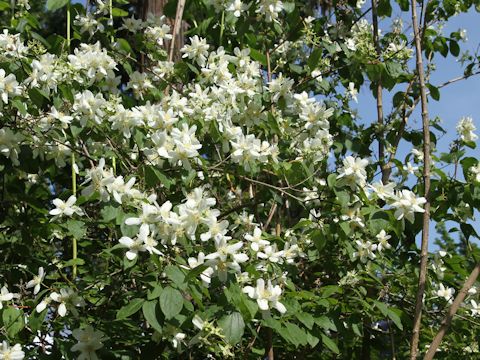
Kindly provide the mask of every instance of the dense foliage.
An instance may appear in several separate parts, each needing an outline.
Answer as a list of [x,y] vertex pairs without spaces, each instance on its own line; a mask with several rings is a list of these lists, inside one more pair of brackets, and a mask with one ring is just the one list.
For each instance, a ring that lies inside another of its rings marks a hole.
[[[436,151],[436,138],[445,132],[440,121],[432,119],[432,187],[426,198],[421,174],[424,159],[422,132],[407,123],[421,97],[410,27],[402,24],[409,18],[410,2],[379,0],[373,16],[382,19],[381,32],[373,31],[371,5],[361,1],[334,1],[332,5],[298,1],[187,0],[183,16],[187,39],[179,54],[170,54],[173,26],[166,18],[175,18],[178,3],[169,0],[164,9],[165,17],[153,14],[141,19],[137,8],[126,0],[90,1],[87,7],[64,0],[32,1],[0,1],[0,143],[0,287],[0,359],[137,359],[184,358],[193,359],[258,358],[272,352],[279,359],[407,359],[417,290],[419,253],[415,240],[422,230],[423,205],[429,200],[432,220],[439,225],[439,250],[430,254],[420,344],[422,354],[437,331],[446,310],[480,256],[471,240],[479,237],[470,221],[480,206],[480,162],[468,154],[477,139],[473,120],[459,113],[458,136],[447,154]],[[465,32],[442,33],[442,25],[454,16],[480,5],[469,0],[425,0],[421,14],[422,43],[427,83],[437,57],[462,58],[465,78],[478,73],[478,57],[460,51]],[[436,357],[446,359],[478,352],[480,300],[472,287]],[[357,92],[369,86],[385,114],[372,121],[357,118]],[[441,85],[428,83],[429,100],[439,101]],[[392,103],[382,104],[377,90],[394,94]],[[406,16],[392,17],[392,7]],[[400,144],[412,152],[396,152]]]

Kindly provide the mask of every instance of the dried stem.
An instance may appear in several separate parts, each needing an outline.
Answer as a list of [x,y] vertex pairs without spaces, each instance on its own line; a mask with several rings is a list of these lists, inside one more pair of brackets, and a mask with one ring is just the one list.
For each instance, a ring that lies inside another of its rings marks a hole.
[[172,35],[172,39],[170,44],[169,57],[169,61],[173,61],[174,52],[175,46],[175,40],[178,35],[181,26],[185,4],[185,0],[179,0],[177,4],[176,14],[173,29]]
[[430,141],[429,118],[427,103],[427,93],[425,83],[422,55],[422,47],[417,17],[416,0],[411,0],[412,16],[412,20],[415,40],[416,56],[416,65],[420,89],[422,115],[424,164],[423,170],[424,186],[424,190],[426,201],[424,208],[422,232],[422,236],[420,260],[420,269],[416,299],[415,313],[414,317],[412,338],[410,346],[410,359],[414,360],[417,356],[422,313],[423,299],[425,288],[427,270],[428,254],[429,225],[430,219],[430,202],[429,198],[430,186]]
[[480,273],[480,262],[474,268],[450,307],[446,316],[442,322],[441,326],[439,331],[432,342],[423,360],[429,360],[433,359],[436,352],[439,346],[451,323],[453,318],[466,296],[469,290],[473,285],[478,277]]
[[[382,173],[382,179],[383,183],[387,183],[387,172],[385,166],[385,157],[384,136],[383,123],[384,125],[383,102],[383,91],[381,75],[377,81],[376,88],[377,118],[378,128],[378,138],[379,160],[380,165]],[[377,60],[381,61],[381,50],[379,40],[379,36],[377,8],[377,0],[372,0],[372,11],[373,33],[373,40],[377,56]]]

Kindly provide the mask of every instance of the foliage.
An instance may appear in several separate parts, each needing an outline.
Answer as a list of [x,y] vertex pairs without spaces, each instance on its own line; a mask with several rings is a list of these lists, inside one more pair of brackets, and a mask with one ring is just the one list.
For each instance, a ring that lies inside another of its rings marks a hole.
[[[183,18],[188,38],[180,59],[170,62],[168,52],[172,30],[163,16],[136,19],[136,7],[126,0],[90,1],[88,8],[61,0],[30,3],[0,1],[3,32],[0,36],[0,251],[1,256],[0,335],[4,341],[0,353],[30,358],[156,359],[161,358],[259,358],[272,346],[277,359],[362,359],[407,358],[417,287],[419,253],[415,241],[423,226],[422,133],[405,124],[419,100],[418,80],[414,69],[411,30],[391,14],[394,7],[408,17],[409,2],[378,1],[378,15],[393,28],[383,28],[377,48],[371,27],[369,4],[334,1],[334,7],[321,14],[311,2],[268,0],[249,1],[187,0]],[[441,229],[443,251],[431,253],[423,322],[420,351],[431,341],[455,293],[480,255],[471,241],[479,236],[470,222],[480,206],[480,162],[468,154],[477,139],[472,119],[462,118],[457,128],[459,136],[448,153],[433,152],[431,216]],[[429,80],[437,56],[463,59],[466,78],[478,72],[478,56],[461,52],[462,31],[443,35],[440,23],[480,5],[469,0],[431,1],[425,6],[423,44]],[[472,289],[442,346],[438,359],[478,352],[477,294]],[[368,85],[374,94],[378,84],[393,94],[392,110],[382,123],[360,121],[355,110],[358,91]],[[433,119],[431,133],[434,150],[445,129]],[[428,83],[430,100],[441,100],[440,86]],[[394,170],[387,182],[379,182],[379,172],[388,166]],[[65,35],[66,12],[73,17],[71,39]],[[176,1],[167,2],[165,16],[175,18]],[[405,155],[397,150],[399,142],[413,151]],[[384,158],[379,158],[377,142],[386,149]],[[449,233],[459,233],[461,242],[455,242]]]

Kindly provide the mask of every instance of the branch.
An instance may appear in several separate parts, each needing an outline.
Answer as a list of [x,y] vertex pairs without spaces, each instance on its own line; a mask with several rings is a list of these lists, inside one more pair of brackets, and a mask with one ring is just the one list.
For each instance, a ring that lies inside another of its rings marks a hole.
[[[384,135],[383,125],[384,121],[383,106],[383,90],[381,76],[380,76],[377,82],[376,87],[377,118],[378,128],[378,138],[379,160],[380,166],[382,173],[382,182],[385,184],[388,178],[388,173],[385,166],[385,158]],[[373,33],[373,40],[375,48],[378,61],[381,61],[381,50],[379,41],[378,30],[377,0],[372,0],[372,11]]]
[[466,296],[469,290],[475,282],[480,273],[480,263],[478,263],[472,271],[459,293],[458,293],[442,323],[439,331],[433,340],[423,360],[429,360],[433,359],[436,352],[439,346],[451,323],[453,318]]
[[175,40],[178,35],[179,30],[182,22],[183,13],[185,5],[185,0],[179,0],[177,4],[176,14],[174,24],[171,43],[170,42],[169,58],[169,62],[173,61],[173,57],[175,45]]
[[415,360],[417,356],[418,350],[419,335],[421,324],[422,310],[426,279],[427,270],[430,212],[430,199],[430,142],[429,117],[427,103],[427,93],[425,83],[422,55],[422,49],[419,28],[417,18],[416,0],[411,0],[412,14],[412,20],[414,33],[416,53],[416,65],[420,88],[422,114],[423,136],[424,168],[423,167],[424,190],[426,201],[424,208],[422,232],[422,236],[420,260],[420,269],[416,299],[415,313],[412,338],[410,346],[410,359]]

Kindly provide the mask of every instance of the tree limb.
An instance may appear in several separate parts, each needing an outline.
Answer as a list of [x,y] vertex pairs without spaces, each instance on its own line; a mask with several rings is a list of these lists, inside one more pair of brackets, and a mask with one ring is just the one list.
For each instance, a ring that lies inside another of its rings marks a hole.
[[415,313],[412,337],[410,347],[410,360],[416,359],[418,351],[419,335],[421,324],[422,311],[427,271],[430,212],[430,152],[430,139],[429,118],[427,102],[427,94],[424,75],[421,40],[417,18],[416,0],[411,0],[412,18],[414,33],[416,53],[416,65],[420,87],[420,91],[422,114],[423,136],[424,168],[423,166],[424,190],[426,201],[424,208],[422,231],[422,236],[420,260],[420,269],[416,299]]

